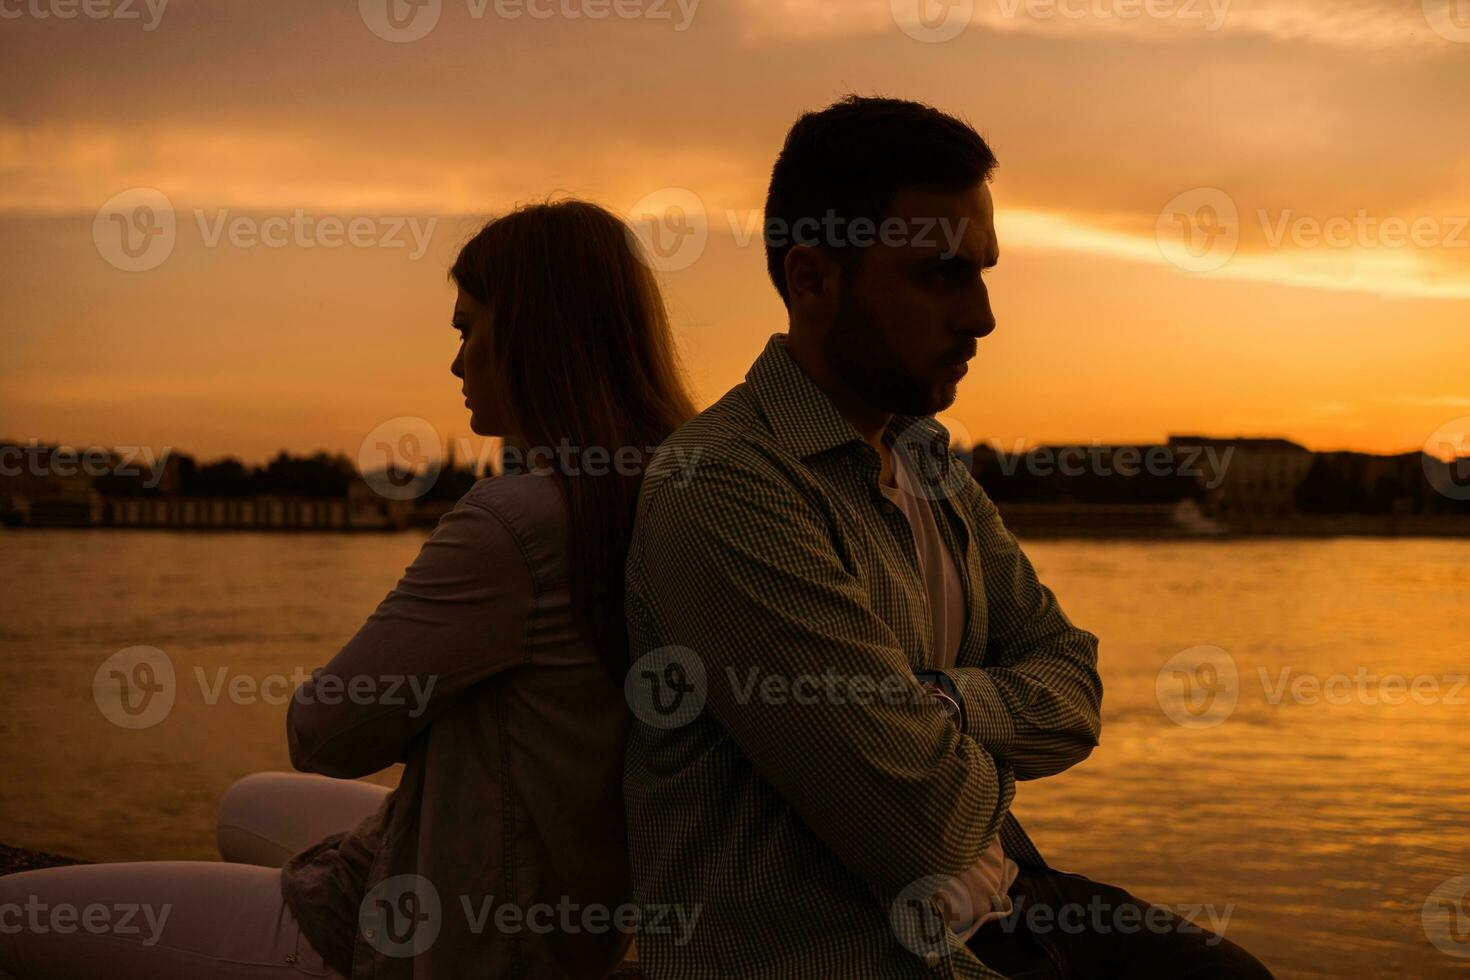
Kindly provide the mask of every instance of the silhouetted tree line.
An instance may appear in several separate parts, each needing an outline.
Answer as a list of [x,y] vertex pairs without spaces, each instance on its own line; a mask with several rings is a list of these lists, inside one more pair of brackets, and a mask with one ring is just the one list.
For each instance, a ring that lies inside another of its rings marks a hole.
[[466,493],[479,477],[470,468],[460,468],[450,469],[446,467],[441,469],[434,483],[421,499],[432,501],[456,501]]
[[193,457],[175,452],[166,463],[171,469],[155,487],[147,486],[153,479],[149,473],[123,475],[115,473],[99,477],[95,482],[97,491],[110,496],[145,496],[167,494],[187,496],[238,497],[269,495],[332,499],[345,497],[350,483],[356,476],[352,462],[344,455],[319,452],[309,456],[293,456],[283,451],[264,465],[248,465],[233,457],[201,464]]
[[[239,498],[268,495],[337,500],[346,496],[351,482],[360,479],[348,456],[321,451],[308,456],[294,456],[283,451],[265,464],[251,465],[231,457],[204,464],[185,454],[174,453],[169,457],[165,479],[159,480],[145,469],[135,473],[113,473],[97,477],[93,485],[103,495],[119,497],[173,495],[181,496]],[[420,499],[438,501],[459,499],[478,478],[469,468],[441,469],[433,483]]]

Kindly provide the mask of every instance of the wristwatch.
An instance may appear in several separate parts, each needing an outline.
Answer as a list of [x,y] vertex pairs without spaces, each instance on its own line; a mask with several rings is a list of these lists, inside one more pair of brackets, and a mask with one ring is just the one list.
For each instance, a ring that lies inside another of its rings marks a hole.
[[950,677],[942,671],[915,671],[915,677],[928,696],[938,701],[950,719],[962,733],[966,728],[966,720],[963,703]]

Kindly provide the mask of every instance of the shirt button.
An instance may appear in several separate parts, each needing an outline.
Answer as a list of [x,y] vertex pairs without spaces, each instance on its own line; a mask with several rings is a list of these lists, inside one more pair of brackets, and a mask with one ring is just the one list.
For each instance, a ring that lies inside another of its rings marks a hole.
[[364,930],[365,938],[370,939],[374,938],[374,930],[370,928]]
[[940,961],[940,955],[937,951],[929,950],[924,955],[924,959],[927,965],[931,967],[934,967],[938,965]]

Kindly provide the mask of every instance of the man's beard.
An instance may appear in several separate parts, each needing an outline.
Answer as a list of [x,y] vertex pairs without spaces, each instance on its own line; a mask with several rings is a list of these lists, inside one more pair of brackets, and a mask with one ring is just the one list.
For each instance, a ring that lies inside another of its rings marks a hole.
[[931,385],[927,380],[909,376],[896,367],[901,361],[869,310],[856,299],[850,287],[843,286],[834,322],[824,339],[823,350],[827,362],[847,387],[871,406],[893,414],[920,416],[929,415],[948,407],[948,403],[937,404]]

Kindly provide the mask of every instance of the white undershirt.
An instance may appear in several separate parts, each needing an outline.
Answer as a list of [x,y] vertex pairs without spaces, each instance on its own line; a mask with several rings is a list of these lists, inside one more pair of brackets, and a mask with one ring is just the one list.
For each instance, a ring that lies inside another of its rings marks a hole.
[[[930,610],[934,642],[935,669],[944,669],[955,665],[965,618],[965,597],[953,558],[940,534],[930,502],[915,488],[914,480],[898,452],[891,453],[897,488],[879,484],[883,494],[903,511],[912,530],[921,578],[924,582]],[[1007,892],[1018,873],[1018,867],[1004,853],[998,836],[973,866],[946,882],[938,894],[948,907],[950,927],[963,942],[969,939],[985,922],[1010,915],[1013,904]]]

